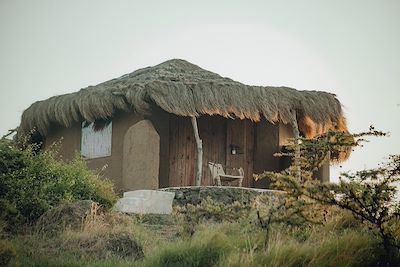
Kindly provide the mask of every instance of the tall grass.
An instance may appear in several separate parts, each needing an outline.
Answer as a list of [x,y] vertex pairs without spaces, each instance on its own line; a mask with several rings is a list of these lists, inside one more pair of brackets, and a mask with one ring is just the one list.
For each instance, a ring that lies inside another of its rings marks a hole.
[[[50,237],[41,236],[36,234],[15,238],[11,241],[17,250],[17,257],[10,266],[137,266],[141,267],[154,266],[305,266],[313,267],[320,266],[379,266],[383,261],[383,250],[375,236],[358,227],[350,228],[342,227],[343,223],[339,220],[335,220],[325,225],[311,225],[307,227],[292,227],[285,225],[274,225],[271,230],[268,248],[264,247],[264,231],[254,223],[247,221],[237,222],[206,222],[195,226],[194,233],[191,237],[185,236],[179,236],[172,240],[166,240],[131,217],[124,215],[112,213],[108,213],[88,220],[82,228],[77,230],[66,229],[56,236]],[[126,257],[111,252],[106,249],[109,235],[128,235],[143,246],[144,258]],[[183,221],[177,221],[182,227]],[[170,227],[166,225],[159,227]]]
[[358,231],[351,231],[340,233],[328,233],[323,230],[318,231],[314,233],[305,242],[300,242],[280,231],[275,230],[272,234],[268,250],[264,251],[263,249],[239,251],[226,256],[219,262],[218,266],[272,266],[276,267],[280,266],[291,267],[306,266],[310,267],[333,266],[377,266],[383,251],[377,244],[377,241],[369,235]]

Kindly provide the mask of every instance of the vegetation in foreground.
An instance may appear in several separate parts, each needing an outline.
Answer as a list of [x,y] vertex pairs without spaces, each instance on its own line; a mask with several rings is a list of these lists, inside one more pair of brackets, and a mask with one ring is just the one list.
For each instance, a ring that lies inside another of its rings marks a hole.
[[33,224],[42,214],[51,208],[62,203],[69,203],[83,199],[96,201],[107,208],[111,208],[117,198],[113,190],[113,186],[111,182],[103,179],[87,168],[85,162],[78,156],[70,162],[66,163],[57,159],[57,155],[56,150],[50,150],[36,154],[34,146],[29,146],[25,148],[21,148],[8,139],[0,139],[0,217],[9,231],[15,231],[25,225]]
[[[93,220],[86,220],[80,228],[72,230],[67,228],[52,236],[34,232],[9,238],[5,246],[13,252],[9,266],[386,266],[385,250],[376,235],[365,229],[348,213],[332,209],[328,219],[322,226],[309,223],[297,226],[284,224],[274,224],[270,229],[267,247],[265,241],[265,231],[256,223],[255,216],[241,217],[235,222],[218,222],[210,220],[200,222],[188,227],[186,219],[188,215],[176,214],[162,218],[132,217],[115,213],[108,213],[95,216]],[[144,257],[138,256],[137,249],[130,245],[125,247],[123,242],[112,243],[110,237],[119,240],[124,236],[136,241],[141,246]],[[210,211],[209,218],[213,217],[214,204],[209,200],[206,205],[200,204],[198,209]]]
[[[275,187],[284,191],[273,205],[261,196],[246,204],[241,203],[225,204],[206,199],[196,206],[190,205],[175,208],[174,214],[166,216],[130,216],[107,210],[116,198],[109,183],[103,181],[87,169],[80,158],[69,164],[58,162],[50,152],[36,154],[31,150],[20,150],[7,141],[1,143],[0,201],[2,210],[0,241],[0,265],[19,266],[396,266],[400,265],[399,249],[400,231],[398,203],[394,202],[395,188],[392,183],[399,181],[400,161],[399,156],[392,156],[389,163],[376,169],[350,174],[345,174],[338,185],[322,184],[312,179],[313,170],[326,158],[327,152],[337,153],[349,146],[356,146],[364,135],[379,135],[372,130],[362,135],[349,137],[329,133],[314,143],[308,140],[296,141],[289,150],[294,158],[292,166],[280,174],[265,173]],[[68,221],[54,215],[63,213],[67,210],[82,209],[84,199],[90,199],[100,203],[89,202],[85,213],[71,211]],[[18,189],[22,184],[30,194]],[[78,220],[69,220],[71,216],[78,216]]]

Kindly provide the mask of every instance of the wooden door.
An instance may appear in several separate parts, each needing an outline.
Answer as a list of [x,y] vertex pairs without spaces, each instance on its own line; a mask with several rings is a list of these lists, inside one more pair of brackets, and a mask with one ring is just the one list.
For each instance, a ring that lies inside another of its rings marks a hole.
[[[243,180],[243,186],[249,187],[253,187],[254,182],[253,177],[253,158],[254,136],[254,125],[251,121],[247,120],[241,120],[238,119],[234,120],[227,120],[226,153],[226,165],[229,172],[229,168],[238,168],[243,167],[245,176]],[[236,149],[235,150],[236,154],[232,154],[232,148]]]
[[225,166],[226,162],[226,122],[227,120],[222,117],[218,116],[205,116],[199,118],[198,122],[199,128],[199,135],[203,142],[203,156],[202,179],[202,185],[213,185],[213,181],[209,167],[207,162],[219,163]]
[[[194,138],[194,134],[190,118],[186,117],[172,116],[170,118],[170,159],[169,186],[193,186],[195,183],[195,166],[197,153],[196,152],[196,146]],[[225,165],[226,161],[226,119],[218,116],[210,117],[209,115],[198,118],[199,135],[203,142],[203,155],[202,178],[201,185],[212,185],[213,183],[208,164],[209,161]]]
[[[216,116],[203,116],[198,119],[199,135],[203,142],[203,161],[202,180],[201,185],[213,185],[212,179],[208,165],[208,162],[219,163],[226,167],[228,175],[232,168],[237,168],[242,167],[245,173],[245,177],[243,181],[243,186],[253,186],[253,156],[254,134],[254,127],[252,122],[248,120],[231,120]],[[194,134],[190,119],[189,117],[170,116],[170,157],[169,186],[194,186],[195,180],[196,146],[194,138]],[[234,155],[231,154],[231,144],[239,147],[238,153]]]
[[194,185],[194,178],[196,150],[193,130],[189,117],[172,116],[170,118],[170,161],[169,182],[169,186],[190,186]]

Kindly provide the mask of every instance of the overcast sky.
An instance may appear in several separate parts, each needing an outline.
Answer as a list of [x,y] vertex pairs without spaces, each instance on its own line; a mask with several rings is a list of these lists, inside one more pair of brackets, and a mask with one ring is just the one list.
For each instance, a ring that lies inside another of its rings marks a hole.
[[[391,137],[374,139],[363,148],[354,152],[350,159],[340,170],[354,170],[374,167],[388,155],[400,152],[400,1],[395,0],[295,1],[134,1],[40,1],[0,0],[0,136],[19,125],[21,113],[32,103],[59,94],[77,91],[81,88],[115,78],[143,67],[157,64],[172,58],[181,58],[224,76],[247,84],[258,85],[288,86],[303,90],[322,90],[335,93],[343,104],[350,130],[354,132],[366,130],[372,124],[378,129],[391,132]],[[337,175],[339,167],[333,170],[333,176]]]

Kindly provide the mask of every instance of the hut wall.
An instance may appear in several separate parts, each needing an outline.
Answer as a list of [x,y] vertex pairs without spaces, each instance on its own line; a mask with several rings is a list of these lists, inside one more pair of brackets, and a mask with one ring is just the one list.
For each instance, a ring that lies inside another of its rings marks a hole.
[[[112,146],[111,155],[112,156],[92,159],[87,159],[87,164],[89,168],[96,170],[101,170],[106,164],[107,166],[102,173],[104,176],[110,179],[114,182],[117,189],[123,189],[122,179],[123,145],[124,136],[129,127],[143,119],[143,117],[127,113],[121,113],[114,116],[112,127]],[[81,143],[81,123],[75,123],[72,127],[66,128],[59,126],[53,126],[45,142],[45,148],[49,148],[52,143],[60,141],[61,143],[60,152],[62,159],[68,161],[72,159],[76,153],[80,153]]]
[[[287,168],[291,163],[291,159],[287,157],[274,157],[273,154],[282,150],[282,148],[288,144],[288,139],[294,137],[292,127],[290,124],[279,123],[274,125],[263,120],[255,125],[254,173],[261,173],[265,171],[280,171]],[[314,173],[314,178],[325,182],[329,181],[330,171],[329,162],[327,160],[319,170]],[[265,180],[256,181],[253,186],[264,188],[268,187],[269,182],[266,178]]]
[[159,172],[160,150],[160,137],[150,120],[142,120],[132,126],[131,126],[125,134],[123,142],[123,148],[122,181],[124,191],[139,189],[159,189]]
[[[284,124],[280,123],[279,126],[279,144],[280,148],[281,148],[288,144],[288,139],[290,138],[294,138],[292,127],[290,124]],[[320,180],[325,182],[329,182],[330,178],[330,161],[328,160],[314,173],[313,177]],[[291,162],[291,159],[287,157],[283,157],[281,158],[280,159],[280,168],[281,170],[285,169],[290,166]]]
[[59,145],[59,157],[63,160],[67,161],[71,160],[80,149],[81,135],[81,123],[74,123],[71,127],[67,128],[57,125],[53,125],[49,131],[49,133],[44,142],[45,149],[49,149],[54,145]]
[[[280,152],[280,125],[267,122],[265,119],[255,124],[255,134],[254,167],[254,173],[259,174],[265,171],[280,171],[280,159],[274,156],[274,153]],[[254,181],[254,187],[261,188],[268,188],[269,182],[266,178],[258,181]]]
[[[268,187],[268,180],[263,180],[255,182],[252,177],[253,173],[261,173],[265,171],[279,171],[289,165],[291,160],[274,157],[273,154],[279,151],[287,143],[287,139],[293,137],[291,125],[272,124],[264,120],[255,124],[248,120],[232,120],[223,118],[219,116],[203,116],[198,119],[200,137],[203,141],[203,162],[202,185],[212,185],[213,183],[210,171],[207,164],[209,161],[223,164],[227,173],[232,174],[232,168],[244,167],[245,173],[245,178],[243,182],[243,186],[264,188]],[[103,171],[103,175],[113,180],[117,189],[127,190],[138,189],[125,187],[122,179],[123,173],[123,165],[124,137],[129,128],[144,119],[150,120],[159,136],[159,144],[153,143],[159,147],[159,166],[152,166],[158,169],[159,187],[194,185],[194,172],[196,149],[193,130],[189,117],[181,117],[170,114],[158,108],[154,108],[151,116],[145,117],[129,113],[120,113],[115,115],[112,126],[112,147],[111,156],[87,160],[88,167],[99,170],[106,164],[107,168]],[[81,143],[81,123],[76,123],[70,127],[53,126],[45,142],[45,148],[49,148],[51,144],[61,140],[60,152],[62,159],[67,161],[72,159],[76,153],[80,153]],[[315,176],[324,181],[329,181],[329,164],[327,162]],[[238,149],[236,154],[231,153],[232,144]]]
[[[226,168],[228,171],[241,167],[244,169],[244,173],[243,186],[249,187],[253,187],[253,159],[254,137],[254,123],[248,120],[227,120],[227,128],[226,135],[227,133],[226,144]],[[235,148],[237,154],[232,154],[232,148]],[[239,174],[237,173],[231,173],[234,174]]]
[[[289,124],[284,124],[280,123],[279,126],[279,149],[284,151],[284,147],[289,144],[289,138],[294,138],[293,130],[291,125]],[[284,156],[279,158],[280,168],[280,170],[283,170],[289,167],[291,163],[291,158],[286,156]]]
[[159,135],[160,139],[160,144],[159,175],[159,188],[169,187],[169,165],[170,159],[169,161],[170,151],[169,153],[170,146],[169,141],[170,143],[169,133],[170,135],[170,119],[169,119],[171,115],[158,107],[154,106],[151,114],[148,118],[152,123]]
[[[202,185],[213,185],[213,182],[209,167],[208,166],[208,162],[211,162],[225,164],[226,162],[226,124],[227,120],[219,116],[204,116],[199,118],[198,122],[200,138],[203,140],[203,158],[202,181]],[[193,129],[192,134],[193,136]]]
[[330,163],[328,159],[314,174],[314,178],[321,180],[323,182],[329,182],[330,180]]
[[111,156],[107,157],[92,159],[88,159],[87,162],[88,166],[92,169],[100,169],[104,166],[107,165],[104,172],[104,176],[110,178],[114,182],[117,189],[126,190],[122,182],[122,175],[123,153],[123,142],[125,134],[131,126],[142,120],[143,116],[139,116],[128,113],[120,113],[115,116],[113,120],[112,139],[112,149]]
[[281,148],[286,145],[288,144],[288,140],[291,138],[294,138],[293,129],[292,125],[288,124],[279,123],[279,147]]

